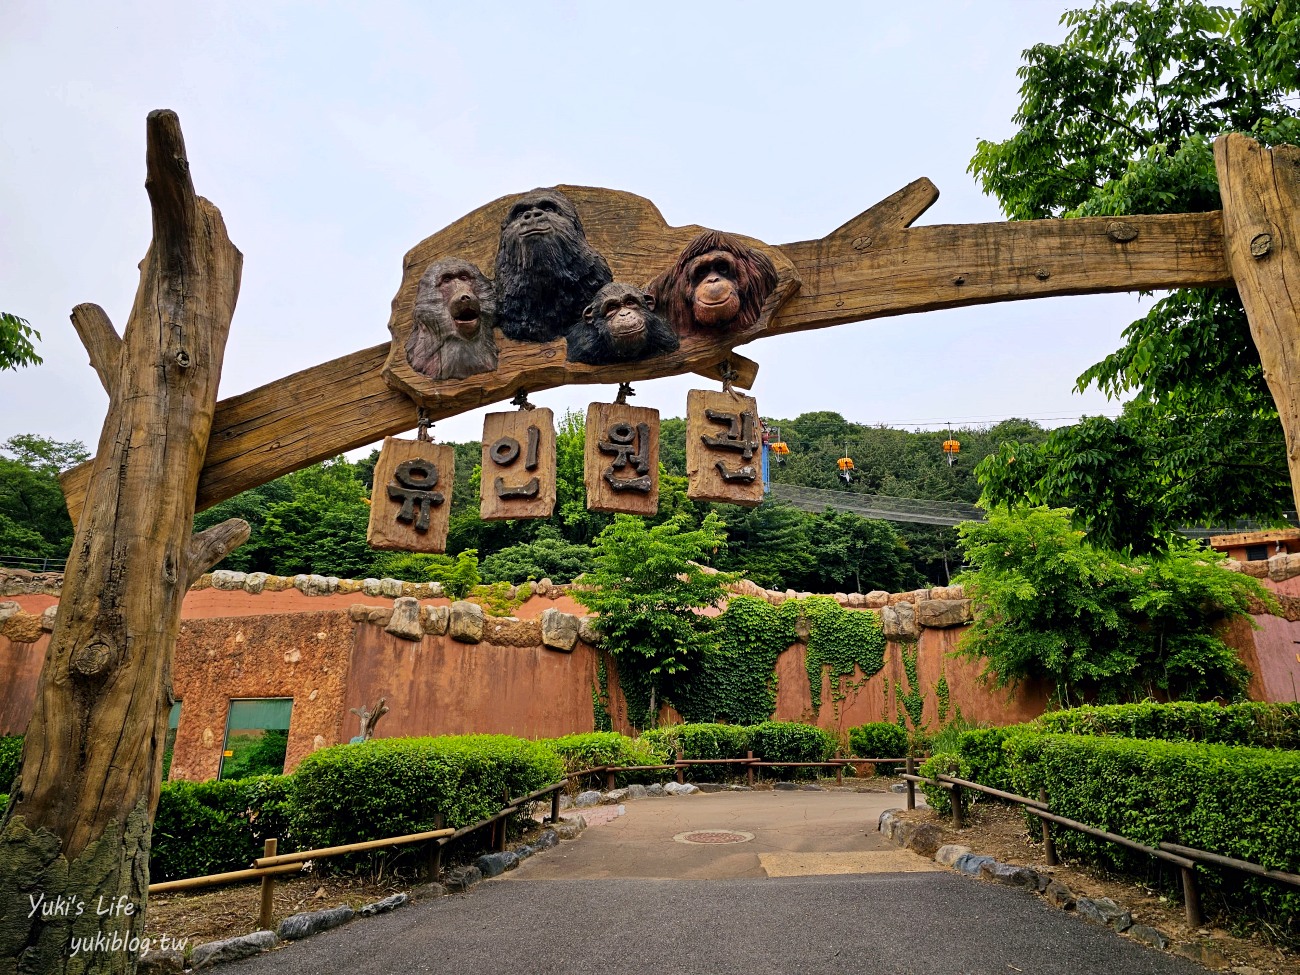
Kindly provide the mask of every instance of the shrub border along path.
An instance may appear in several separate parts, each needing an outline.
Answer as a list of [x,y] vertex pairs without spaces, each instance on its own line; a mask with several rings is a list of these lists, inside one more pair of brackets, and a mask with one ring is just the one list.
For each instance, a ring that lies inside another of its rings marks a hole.
[[[1134,922],[1132,912],[1108,897],[1087,897],[1079,894],[1053,876],[1052,870],[1001,861],[992,856],[977,853],[965,845],[946,843],[941,821],[907,817],[917,815],[895,807],[881,812],[877,828],[884,838],[921,856],[930,857],[937,863],[958,874],[991,883],[1022,888],[1040,895],[1052,906],[1063,911],[1071,911],[1088,921],[1105,927],[1148,946],[1179,955],[1210,968],[1226,968],[1233,963],[1214,939],[1176,940],[1154,926]],[[1232,971],[1260,973],[1260,969],[1238,965]]]

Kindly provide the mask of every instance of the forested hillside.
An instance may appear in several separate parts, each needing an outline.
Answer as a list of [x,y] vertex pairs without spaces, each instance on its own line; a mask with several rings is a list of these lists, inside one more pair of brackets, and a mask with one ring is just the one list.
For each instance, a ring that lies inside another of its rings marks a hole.
[[[311,466],[242,494],[198,515],[196,530],[236,516],[252,525],[252,537],[220,567],[280,574],[312,573],[357,578],[372,576],[494,582],[547,578],[565,583],[591,567],[591,543],[612,517],[586,511],[583,483],[584,418],[569,413],[560,419],[557,439],[558,499],[554,518],[540,521],[484,522],[478,517],[480,443],[456,443],[456,472],[446,557],[374,551],[366,544],[371,479],[378,451],[356,462],[340,458]],[[928,583],[944,584],[960,563],[954,529],[869,520],[845,511],[810,514],[771,500],[753,509],[693,502],[686,497],[684,419],[666,419],[661,427],[661,498],[656,523],[680,514],[690,528],[713,510],[725,521],[729,543],[711,556],[715,567],[742,571],[761,586],[814,592],[902,590]],[[955,464],[948,464],[941,446],[949,431],[917,433],[848,422],[837,413],[819,412],[766,421],[791,452],[770,468],[774,482],[839,491],[975,503],[981,492],[971,470],[1003,441],[1038,442],[1047,432],[1029,421],[1010,420],[988,429],[954,429],[962,447]],[[64,557],[72,534],[55,477],[58,464],[84,458],[84,447],[29,436],[12,438],[0,453],[0,559]],[[852,483],[842,481],[835,461],[847,452],[855,464]]]

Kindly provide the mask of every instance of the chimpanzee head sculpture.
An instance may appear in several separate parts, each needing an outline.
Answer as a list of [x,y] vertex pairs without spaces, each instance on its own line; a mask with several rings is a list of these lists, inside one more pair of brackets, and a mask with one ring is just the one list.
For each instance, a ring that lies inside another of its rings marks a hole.
[[677,350],[680,342],[671,326],[655,312],[655,300],[642,289],[618,282],[603,286],[584,311],[581,320],[568,331],[566,357],[569,361],[600,365],[645,359],[658,354]]

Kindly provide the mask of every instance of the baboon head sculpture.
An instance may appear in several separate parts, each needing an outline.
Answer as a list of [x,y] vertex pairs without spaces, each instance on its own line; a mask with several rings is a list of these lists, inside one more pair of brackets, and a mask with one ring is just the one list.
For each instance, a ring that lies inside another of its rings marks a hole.
[[417,289],[412,330],[405,347],[408,362],[415,371],[435,380],[457,379],[497,369],[498,356],[493,331],[496,318],[496,297],[493,285],[474,264],[458,258],[445,258],[431,264],[422,276]]
[[600,288],[613,280],[606,261],[588,242],[575,206],[567,196],[555,189],[537,189],[520,197],[503,220],[495,266],[495,281],[498,303],[498,319],[503,335],[516,340],[544,342],[563,336]]

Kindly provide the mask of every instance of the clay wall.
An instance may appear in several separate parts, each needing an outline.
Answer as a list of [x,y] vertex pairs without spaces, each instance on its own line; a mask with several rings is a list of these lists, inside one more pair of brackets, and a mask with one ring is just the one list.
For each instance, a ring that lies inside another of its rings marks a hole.
[[[547,609],[577,616],[585,612],[562,587],[547,586],[514,609],[514,618],[486,618],[480,642],[457,642],[430,620],[429,610],[450,605],[436,586],[379,581],[353,583],[309,577],[254,582],[217,576],[187,594],[174,664],[174,694],[182,703],[171,772],[172,778],[205,779],[218,775],[230,701],[239,698],[293,698],[286,768],[291,771],[312,750],[349,740],[359,723],[348,710],[385,699],[391,711],[378,724],[379,737],[502,732],[535,739],[592,730],[600,652],[581,639],[557,647],[543,645],[541,616]],[[824,677],[821,713],[813,714],[802,643],[779,656],[776,719],[811,721],[838,733],[863,722],[896,719],[900,684],[906,681],[899,635],[916,635],[918,682],[924,694],[926,722],[937,724],[935,686],[943,674],[949,686],[949,713],[979,723],[1006,724],[1033,718],[1047,707],[1048,688],[1023,684],[1012,693],[995,691],[978,681],[979,664],[952,657],[970,610],[957,587],[909,593],[836,596],[843,605],[879,611],[890,639],[882,671],[866,680],[855,674],[841,700]],[[42,613],[57,603],[57,586],[49,580],[28,581],[24,592],[0,578],[0,611],[10,614],[0,622],[0,734],[22,733],[29,721],[53,621]],[[1265,700],[1296,700],[1300,674],[1300,576],[1264,582],[1278,592],[1283,616],[1256,615],[1256,627],[1241,619],[1223,633],[1254,674],[1249,696]],[[631,732],[613,661],[605,660],[610,678],[608,709],[616,730]],[[414,639],[396,634],[395,596],[422,609]],[[775,602],[801,594],[778,594],[747,587],[741,590]],[[669,708],[660,718],[680,720]]]
[[[820,713],[814,715],[806,665],[806,647],[800,643],[781,654],[777,661],[778,693],[775,720],[810,722],[839,734],[867,722],[897,721],[900,683],[905,690],[909,688],[899,642],[889,641],[882,670],[864,681],[859,670],[843,683],[843,700],[836,700],[829,673],[823,675]],[[980,664],[951,656],[965,627],[942,629],[922,628],[917,645],[917,676],[924,700],[923,721],[931,727],[938,727],[936,686],[943,675],[949,686],[949,718],[956,716],[958,708],[965,719],[980,724],[1005,725],[1029,720],[1046,711],[1050,689],[1039,682],[1026,682],[1012,691],[995,691],[979,681]]]

